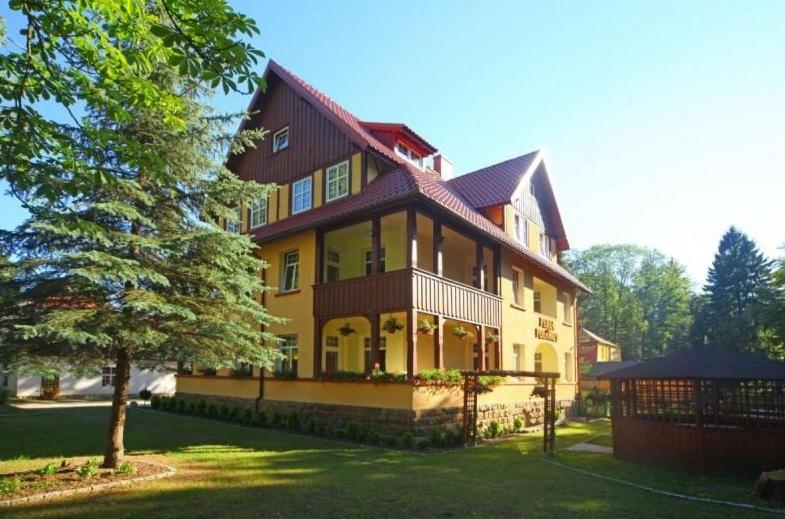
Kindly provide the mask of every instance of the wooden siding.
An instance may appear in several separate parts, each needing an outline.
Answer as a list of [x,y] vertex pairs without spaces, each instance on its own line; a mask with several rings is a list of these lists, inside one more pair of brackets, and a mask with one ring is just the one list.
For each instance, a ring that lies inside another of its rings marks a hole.
[[731,472],[756,474],[761,471],[781,468],[785,463],[785,430],[757,429],[730,427],[704,428],[700,430],[693,425],[659,422],[650,422],[614,416],[612,420],[614,456],[634,462],[679,468],[695,472],[722,473]]
[[431,273],[417,269],[413,269],[413,307],[422,312],[438,314],[444,317],[497,328],[501,326],[501,298],[493,294],[445,278],[441,278]]
[[403,310],[410,307],[411,297],[411,274],[409,270],[399,270],[392,272],[376,275],[350,279],[314,286],[314,316],[318,319],[329,319],[337,317],[358,316],[365,315],[371,312],[386,312]]
[[[342,131],[287,85],[275,77],[271,77],[267,92],[260,97],[259,113],[254,116],[247,128],[263,128],[270,131],[265,140],[257,144],[256,149],[250,149],[244,154],[230,160],[228,166],[243,179],[254,180],[264,183],[273,182],[281,184],[288,183],[347,157],[358,150]],[[285,126],[289,126],[289,147],[276,153],[272,153],[272,134]]]
[[418,311],[439,315],[444,317],[497,328],[501,327],[501,299],[496,295],[417,269],[413,268],[314,286],[314,317],[321,319],[365,315],[370,312],[385,312],[398,311],[412,308]]

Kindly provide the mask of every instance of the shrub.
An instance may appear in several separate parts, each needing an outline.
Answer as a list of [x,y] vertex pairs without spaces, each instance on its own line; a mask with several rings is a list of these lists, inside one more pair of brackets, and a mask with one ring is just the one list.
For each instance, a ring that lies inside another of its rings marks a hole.
[[254,415],[252,422],[252,425],[258,427],[263,427],[267,426],[267,418],[265,413],[263,412],[259,412]]
[[316,434],[317,430],[317,426],[315,421],[313,418],[309,418],[306,423],[306,427],[305,428],[308,433],[312,434]]
[[368,378],[373,381],[403,382],[408,381],[408,375],[405,373],[395,373],[387,372],[379,370],[374,370],[369,374]]
[[20,490],[21,486],[21,479],[17,476],[10,477],[0,478],[0,495],[8,493],[8,494],[16,492]]
[[219,414],[218,406],[214,403],[210,403],[207,407],[206,413],[207,417],[213,418],[217,418]]
[[152,392],[148,389],[143,389],[139,391],[138,396],[145,402],[151,399],[152,395]]
[[39,469],[35,472],[41,476],[49,476],[53,475],[57,473],[59,467],[55,463],[50,463]]
[[7,403],[10,397],[10,390],[4,388],[0,388],[0,405]]
[[495,420],[491,420],[487,429],[489,436],[493,438],[500,436],[502,433],[502,427],[500,423]]
[[271,427],[278,428],[282,427],[284,423],[284,419],[283,415],[279,412],[274,412],[273,414]]
[[523,421],[520,416],[515,416],[513,420],[513,430],[516,432],[520,432],[523,428]]
[[155,395],[151,397],[150,404],[153,409],[157,410],[161,408],[162,400],[161,396]]
[[408,431],[402,435],[401,442],[402,445],[407,448],[411,448],[414,444],[414,438],[412,433]]
[[220,404],[218,412],[219,414],[219,418],[223,419],[227,419],[230,415],[231,409],[228,405],[224,404]]
[[317,427],[317,434],[320,436],[327,436],[329,435],[329,431],[328,427],[324,424],[318,424]]
[[176,402],[176,411],[181,414],[185,413],[187,405],[187,401],[180,399],[179,398]]
[[417,448],[420,450],[422,450],[426,449],[429,445],[429,440],[425,439],[420,439],[417,444]]
[[242,414],[241,409],[238,407],[231,407],[228,412],[227,416],[226,417],[228,420],[236,422],[240,421]]
[[367,428],[362,428],[358,431],[357,436],[357,440],[361,442],[366,442],[368,438],[368,432],[369,432]]
[[300,429],[300,424],[299,415],[295,412],[291,412],[287,417],[287,421],[286,425],[287,429],[295,431]]
[[462,431],[458,428],[447,429],[444,436],[444,441],[446,445],[451,445],[455,446],[457,445],[461,445],[463,441],[463,436]]
[[137,471],[136,470],[130,463],[126,462],[124,462],[118,467],[117,471],[123,474],[131,474]]
[[91,459],[75,469],[74,472],[82,478],[93,478],[98,476],[99,472],[99,465],[97,460]]
[[172,412],[176,410],[177,403],[177,399],[173,397],[166,397],[162,402],[162,406],[165,411],[167,411]]
[[432,427],[430,431],[429,438],[429,442],[431,446],[436,447],[440,447],[444,446],[445,440],[445,435],[443,429],[435,427]]
[[382,436],[382,441],[383,445],[390,448],[394,448],[397,444],[397,439],[396,437],[391,435],[386,435],[388,436]]
[[188,402],[186,406],[185,413],[189,415],[196,415],[197,413],[197,406],[196,402],[191,401],[189,402]]
[[207,402],[203,399],[202,399],[197,402],[195,414],[199,416],[204,416],[206,413],[207,406]]
[[253,419],[253,412],[249,409],[247,408],[243,411],[242,415],[241,420],[243,424],[247,425],[251,424],[251,423]]
[[359,426],[356,422],[350,421],[346,423],[343,431],[344,435],[347,439],[354,440],[358,439],[359,430]]
[[368,442],[374,445],[378,445],[380,444],[381,436],[378,430],[372,429],[368,431],[368,435],[367,438]]

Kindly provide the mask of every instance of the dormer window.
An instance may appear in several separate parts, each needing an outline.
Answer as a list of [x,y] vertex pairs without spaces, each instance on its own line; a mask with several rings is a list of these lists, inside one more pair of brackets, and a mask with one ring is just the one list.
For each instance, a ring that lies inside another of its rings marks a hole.
[[235,219],[227,219],[225,223],[225,230],[232,233],[241,233],[241,210],[240,206],[236,206],[231,209],[235,215]]
[[274,133],[273,138],[273,153],[276,153],[284,149],[288,148],[289,144],[289,128],[288,126],[281,129]]
[[411,163],[421,169],[423,165],[423,158],[415,152],[410,148],[404,144],[399,142],[396,146],[396,153],[400,156],[404,158]]

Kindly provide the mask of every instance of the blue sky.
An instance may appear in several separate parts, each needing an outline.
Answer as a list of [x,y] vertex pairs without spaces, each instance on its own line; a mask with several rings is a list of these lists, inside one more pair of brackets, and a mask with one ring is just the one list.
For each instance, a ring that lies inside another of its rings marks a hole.
[[[405,122],[450,157],[459,174],[537,149],[547,150],[562,216],[573,249],[600,243],[632,243],[654,247],[686,264],[691,277],[701,285],[722,233],[733,223],[751,236],[768,256],[782,255],[785,236],[785,2],[520,2],[429,1],[412,2],[349,1],[235,2],[238,8],[257,20],[263,32],[257,43],[267,54],[328,94],[363,120]],[[19,223],[23,215],[10,198],[0,199],[0,226],[7,228]],[[234,95],[216,99],[222,109],[244,109],[249,99]]]

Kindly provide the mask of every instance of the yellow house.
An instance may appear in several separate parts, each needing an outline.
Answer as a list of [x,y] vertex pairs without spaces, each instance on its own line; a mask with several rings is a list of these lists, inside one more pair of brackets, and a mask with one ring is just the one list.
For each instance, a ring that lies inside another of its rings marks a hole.
[[[270,197],[241,208],[242,224],[233,230],[251,234],[270,266],[263,274],[265,283],[276,290],[263,295],[263,303],[271,314],[289,319],[268,329],[280,337],[281,359],[272,374],[250,366],[178,376],[177,396],[229,401],[262,409],[303,412],[316,419],[342,417],[399,430],[421,431],[434,423],[447,424],[461,416],[463,401],[459,391],[438,391],[417,379],[420,372],[440,368],[466,370],[520,370],[558,372],[557,397],[565,406],[576,394],[578,378],[576,308],[576,290],[589,290],[559,264],[556,255],[569,247],[542,152],[536,151],[452,179],[452,165],[438,150],[404,124],[364,122],[272,60],[265,73],[268,90],[256,93],[248,110],[256,114],[245,125],[270,129],[270,137],[257,148],[229,160],[228,167],[242,178],[280,186]],[[508,422],[517,414],[535,423],[540,417],[541,400],[530,397],[536,379],[511,379],[480,399],[484,418]],[[351,373],[396,373],[395,380],[365,380]]]

